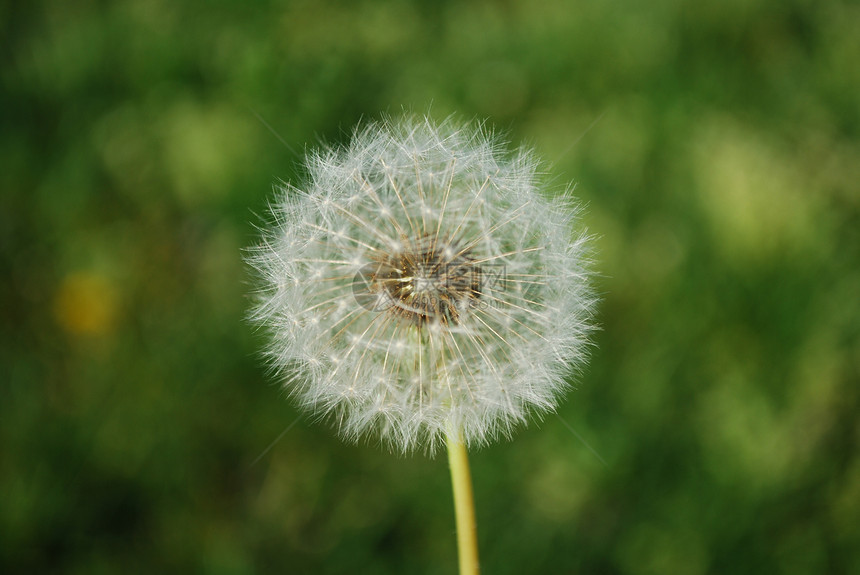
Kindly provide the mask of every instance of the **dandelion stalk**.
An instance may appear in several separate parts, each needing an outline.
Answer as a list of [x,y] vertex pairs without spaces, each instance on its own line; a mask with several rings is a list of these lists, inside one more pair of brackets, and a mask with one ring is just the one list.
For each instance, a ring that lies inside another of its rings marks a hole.
[[447,445],[455,508],[460,575],[476,575],[480,572],[477,538],[477,531],[472,484],[468,458],[467,449],[457,432],[449,430],[447,434]]

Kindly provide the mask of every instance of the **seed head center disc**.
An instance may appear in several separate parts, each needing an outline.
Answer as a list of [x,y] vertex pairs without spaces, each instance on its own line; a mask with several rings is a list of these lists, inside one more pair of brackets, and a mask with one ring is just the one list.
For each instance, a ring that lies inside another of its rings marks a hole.
[[433,323],[449,326],[460,323],[463,317],[481,296],[481,278],[480,267],[471,256],[469,247],[459,248],[451,242],[422,237],[417,240],[403,242],[403,247],[398,250],[379,254],[374,262],[360,273],[362,282],[378,309],[418,326]]

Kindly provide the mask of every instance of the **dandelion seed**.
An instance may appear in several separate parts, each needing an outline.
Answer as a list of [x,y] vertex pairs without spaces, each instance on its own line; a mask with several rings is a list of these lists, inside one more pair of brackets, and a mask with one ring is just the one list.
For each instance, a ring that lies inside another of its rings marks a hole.
[[530,413],[552,411],[566,388],[569,374],[584,363],[593,301],[587,282],[586,235],[573,233],[576,210],[567,194],[552,198],[541,192],[536,161],[527,150],[506,155],[498,142],[479,127],[406,118],[372,124],[356,132],[348,146],[318,151],[307,159],[308,180],[301,186],[284,185],[273,209],[276,225],[248,258],[263,280],[252,319],[272,331],[268,357],[275,370],[290,374],[286,388],[306,408],[333,416],[345,438],[377,437],[396,451],[434,450],[452,429],[466,445],[483,444],[525,423]]

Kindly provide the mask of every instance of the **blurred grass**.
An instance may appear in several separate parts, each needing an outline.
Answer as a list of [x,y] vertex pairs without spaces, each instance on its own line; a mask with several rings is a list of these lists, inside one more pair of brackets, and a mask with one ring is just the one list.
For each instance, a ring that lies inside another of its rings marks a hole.
[[[296,412],[256,360],[261,338],[243,321],[249,288],[240,250],[252,244],[274,180],[298,178],[296,149],[345,139],[356,121],[403,109],[483,118],[538,148],[555,182],[574,180],[598,242],[602,324],[590,368],[559,412],[609,463],[605,467],[553,416],[472,457],[485,573],[847,573],[860,562],[860,463],[858,459],[860,356],[860,10],[855,3],[833,1],[581,2],[196,2],[71,0],[0,4],[0,190],[0,343],[0,566],[4,572],[454,573],[453,509],[444,458],[394,457],[371,445],[342,445],[330,428]],[[256,464],[257,457],[296,417],[302,419]],[[264,117],[289,146],[272,136],[254,114]]]

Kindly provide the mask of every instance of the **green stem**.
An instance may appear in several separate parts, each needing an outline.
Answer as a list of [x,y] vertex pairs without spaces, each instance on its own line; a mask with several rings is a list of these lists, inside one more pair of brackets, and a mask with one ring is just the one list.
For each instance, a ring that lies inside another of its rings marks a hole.
[[449,430],[447,437],[447,443],[454,499],[455,509],[459,559],[460,575],[477,575],[480,571],[479,567],[477,537],[477,532],[471,476],[469,466],[467,450],[458,433]]

